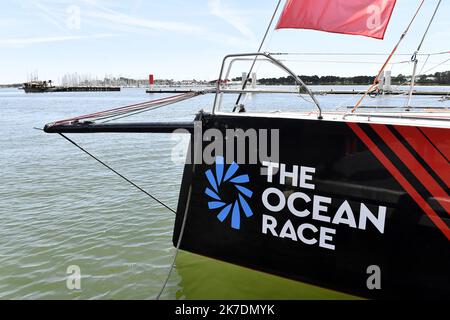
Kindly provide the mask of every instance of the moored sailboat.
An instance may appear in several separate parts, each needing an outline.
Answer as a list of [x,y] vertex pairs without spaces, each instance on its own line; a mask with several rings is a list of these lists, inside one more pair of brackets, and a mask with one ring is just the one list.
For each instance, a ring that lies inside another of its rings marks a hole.
[[[406,297],[449,297],[447,281],[450,259],[449,243],[450,185],[450,117],[446,110],[409,111],[411,100],[393,112],[370,112],[358,109],[365,97],[377,87],[379,78],[414,20],[415,16],[372,84],[350,112],[329,112],[322,110],[320,102],[300,78],[273,55],[260,52],[264,41],[256,53],[227,55],[224,59],[216,87],[214,105],[211,113],[199,112],[194,122],[126,123],[109,122],[131,114],[139,113],[195,97],[206,92],[193,92],[55,122],[44,127],[46,132],[60,134],[67,139],[65,133],[126,132],[186,133],[191,137],[176,214],[173,242],[177,250],[230,264],[228,269],[237,268],[256,273],[255,280],[270,277],[270,281],[285,285],[282,279],[289,279],[302,286],[304,292],[290,298],[308,297],[308,292],[314,292],[319,297],[401,298]],[[286,3],[277,28],[303,28],[365,36],[382,40],[396,1],[367,0],[329,1],[290,0]],[[270,63],[295,79],[300,93],[308,95],[316,109],[305,112],[248,112],[241,100],[248,92],[245,81],[231,112],[222,111],[223,95],[229,94],[222,84],[228,77],[233,61],[243,60],[251,62],[250,75],[256,61]],[[280,293],[274,287],[271,298]],[[217,278],[222,271],[216,270]]]

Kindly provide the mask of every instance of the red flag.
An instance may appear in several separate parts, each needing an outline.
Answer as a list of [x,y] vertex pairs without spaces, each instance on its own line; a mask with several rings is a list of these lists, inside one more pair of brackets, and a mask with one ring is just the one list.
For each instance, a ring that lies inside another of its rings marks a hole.
[[320,30],[330,32],[365,36],[379,39],[383,39],[387,27],[393,10],[397,0],[287,0],[276,29],[288,28]]

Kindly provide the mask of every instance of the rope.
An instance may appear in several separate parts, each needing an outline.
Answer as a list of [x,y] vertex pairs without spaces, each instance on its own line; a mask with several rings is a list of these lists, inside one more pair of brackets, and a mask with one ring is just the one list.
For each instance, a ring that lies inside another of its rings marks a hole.
[[[266,30],[257,52],[261,52],[263,46],[267,36],[270,30],[281,3],[281,0],[278,0],[278,2],[275,9],[268,26]],[[248,75],[244,82],[242,86],[242,90],[245,90],[246,86],[248,82],[248,78],[250,77],[258,57],[256,56],[252,64],[248,73]],[[242,93],[240,93],[236,101],[235,106],[237,107],[239,103],[242,96]]]
[[423,71],[429,60],[430,56],[431,55],[428,55],[425,61],[422,66],[421,70],[419,71],[419,75],[421,75]]
[[[178,256],[181,245],[182,240],[184,233],[187,219],[189,206],[191,198],[192,192],[192,180],[188,191],[188,195],[185,207],[184,214],[179,236],[173,261],[169,270],[169,272],[161,289],[155,300],[160,300],[162,294],[167,286],[169,280],[174,268],[175,268],[176,260]],[[195,160],[192,165],[192,177],[194,177],[195,173]],[[201,121],[201,115],[199,121]],[[195,150],[195,145],[194,148]]]
[[[359,53],[331,52],[303,52],[285,53],[279,52],[281,53],[269,53],[272,55],[304,55],[321,56],[319,55],[328,56],[386,56],[386,53]],[[428,53],[418,54],[419,56],[434,55],[438,55],[449,54],[450,52],[450,51],[444,51],[440,52]],[[411,56],[411,54],[409,53],[396,53],[395,56]]]
[[79,116],[54,122],[53,125],[69,124],[73,122],[77,122],[81,120],[102,120],[116,117],[121,116],[135,112],[142,112],[154,109],[186,100],[205,93],[207,91],[199,91],[197,92],[190,92],[177,95],[160,99],[120,107],[106,110],[84,115]]
[[89,114],[79,116],[72,118],[61,120],[54,123],[57,124],[68,123],[70,122],[84,119],[95,118],[108,114],[112,114],[115,112],[123,112],[129,110],[129,109],[145,107],[149,104],[152,103],[157,103],[157,102],[165,100],[167,98],[162,98],[164,99],[159,99],[148,102],[147,102],[120,107],[97,112]]
[[378,85],[380,76],[384,71],[389,62],[392,58],[397,50],[399,46],[405,37],[416,18],[422,7],[425,1],[426,0],[422,0],[412,19],[409,23],[407,27],[401,36],[399,40],[394,48],[383,65],[375,78],[374,82],[359,100],[351,111],[351,113],[354,113],[359,106],[369,93]]
[[[423,72],[423,74],[426,74],[431,71],[444,64],[448,62],[449,60],[450,62],[450,59],[446,59],[446,60],[442,62]],[[421,75],[420,73],[419,75]]]
[[413,73],[412,72],[411,83],[409,93],[407,101],[405,105],[406,108],[410,107],[410,104],[412,99],[412,95],[415,84],[416,75],[418,62],[417,55],[419,52],[425,40],[432,23],[440,6],[442,0],[439,0],[431,18],[426,29],[420,42],[418,47],[411,57],[411,61],[414,62]]
[[439,0],[439,1],[435,9],[427,27],[425,32],[417,49],[413,56],[414,58],[410,60],[415,60],[415,56],[417,56],[417,55],[421,48],[425,40],[432,23],[433,23],[434,19],[441,4],[442,0]]
[[[172,102],[163,103],[159,105],[153,107],[145,108],[145,109],[133,112],[129,112],[124,115],[113,117],[109,116],[104,118],[100,118],[97,120],[104,120],[106,121],[100,122],[102,123],[106,123],[121,119],[129,117],[149,111],[150,111],[154,110],[176,103],[171,101]],[[179,100],[175,102],[180,102],[182,100]],[[107,120],[104,119],[109,119]]]
[[[70,123],[84,119],[111,119],[103,122],[104,123],[158,108],[194,97],[209,92],[206,89],[205,91],[191,92],[170,97],[132,105],[111,109],[68,119],[55,122],[53,125],[57,125]],[[74,141],[60,132],[59,135],[83,152],[106,168],[143,193],[176,215],[176,211],[132,181],[82,147]],[[179,237],[174,257],[167,276],[159,293],[155,300],[159,300],[165,289],[175,266],[176,261],[181,245],[182,239],[184,234],[192,191],[192,182],[189,187],[188,196]],[[193,164],[192,171],[193,175],[195,172],[195,164]]]
[[68,141],[80,150],[99,163],[118,176],[149,197],[167,209],[176,214],[176,211],[148,192],[117,171],[101,160],[100,159],[89,152],[72,140],[60,132],[59,135]]
[[[268,42],[266,39],[266,47],[270,47],[271,44],[274,36],[274,32],[271,32],[269,37]],[[258,73],[261,66],[261,62],[259,62],[256,66],[255,74],[256,73]],[[244,97],[243,105],[246,105],[248,97],[252,95],[246,94]],[[275,14],[278,10],[278,6],[275,11]],[[272,24],[272,23],[273,22],[269,23]],[[262,49],[261,47],[260,51]],[[236,108],[237,107],[233,108],[236,109]]]
[[[156,297],[155,300],[160,300],[161,296],[166,288],[171,275],[175,266],[181,245],[182,240],[184,233],[188,214],[188,210],[192,192],[192,182],[189,188],[188,195],[188,196],[185,209],[181,228],[179,237],[176,248],[175,254],[168,274],[159,293]],[[195,164],[193,164],[193,174],[195,171]]]
[[[418,76],[427,75],[428,73],[429,72],[450,61],[450,59],[447,59],[443,61],[424,71],[423,70],[427,64],[429,59],[428,57],[427,57],[420,71],[417,75]],[[400,87],[405,85],[410,82],[408,80],[397,85],[394,85],[399,91]],[[406,95],[408,93],[403,93],[403,95]],[[411,63],[411,61],[408,62]],[[449,51],[448,53],[450,53]]]
[[[79,149],[86,154],[111,171],[130,184],[170,211],[176,214],[176,211],[151,194],[111,167],[97,157],[92,154],[79,145],[75,142],[63,134],[60,133],[59,135],[68,141]],[[155,299],[159,301],[165,289],[175,266],[185,229],[188,214],[188,210],[192,192],[192,182],[189,188],[187,201],[179,237],[176,248],[175,254],[167,276],[164,282],[161,290]],[[193,163],[193,175],[195,172],[195,166]]]
[[[371,65],[375,64],[379,65],[380,61],[355,61],[335,60],[312,60],[292,59],[282,59],[278,61],[287,62],[317,63],[330,63],[355,64],[371,64]],[[410,61],[408,60],[406,61],[399,61],[389,63],[392,64],[390,65],[409,63]]]

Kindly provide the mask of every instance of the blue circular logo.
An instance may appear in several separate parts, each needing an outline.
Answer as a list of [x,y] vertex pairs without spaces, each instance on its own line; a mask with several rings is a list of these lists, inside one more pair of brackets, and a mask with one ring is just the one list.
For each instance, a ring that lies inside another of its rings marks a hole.
[[[208,209],[219,212],[217,216],[219,221],[224,222],[231,212],[231,227],[234,229],[240,229],[241,210],[244,214],[248,218],[254,215],[246,199],[250,199],[254,193],[244,185],[250,182],[248,174],[236,175],[239,169],[239,165],[234,162],[226,168],[224,162],[224,158],[220,156],[216,158],[215,169],[215,175],[211,169],[210,169],[205,172],[209,185],[205,190],[205,194],[211,198],[208,204]],[[224,201],[221,193],[225,184],[231,184],[236,191],[234,198],[230,201]]]

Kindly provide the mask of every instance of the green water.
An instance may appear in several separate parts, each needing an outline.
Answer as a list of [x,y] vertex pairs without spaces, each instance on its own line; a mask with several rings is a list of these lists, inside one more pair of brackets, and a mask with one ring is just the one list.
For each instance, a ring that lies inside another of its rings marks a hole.
[[[311,300],[322,299],[340,300],[357,299],[356,297],[331,290],[298,282],[261,272],[186,252],[180,252],[177,262],[177,270],[181,278],[180,288],[177,292],[177,298],[200,299],[245,299],[249,300],[264,299],[280,299],[284,300],[303,299]],[[198,283],[195,287],[194,283]]]
[[[0,90],[0,221],[0,299],[153,299],[158,293],[167,275],[175,251],[171,243],[174,215],[103,168],[57,135],[49,135],[33,129],[55,120],[161,97],[146,95],[144,89],[127,89],[120,92],[88,93],[62,93],[26,95],[20,90]],[[332,291],[305,285],[197,256],[181,253],[162,299],[221,298],[350,298]],[[183,154],[188,145],[178,137],[162,134],[97,134],[93,135],[72,135],[73,139],[144,188],[148,190],[172,207],[176,208],[183,167],[183,163],[172,159],[174,147]],[[210,110],[213,95],[206,95],[182,103],[137,116],[129,121],[170,120],[192,120],[198,109]],[[306,101],[283,95],[251,97],[247,103],[260,109],[297,110],[311,107]],[[77,265],[81,272],[81,290],[72,290],[67,287],[67,267]],[[334,108],[338,105],[354,102],[355,98],[322,96],[320,99],[325,108]],[[425,105],[450,105],[449,101],[443,103],[425,97],[416,102]],[[381,105],[399,103],[380,97],[370,102]]]

